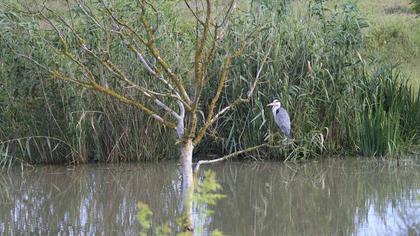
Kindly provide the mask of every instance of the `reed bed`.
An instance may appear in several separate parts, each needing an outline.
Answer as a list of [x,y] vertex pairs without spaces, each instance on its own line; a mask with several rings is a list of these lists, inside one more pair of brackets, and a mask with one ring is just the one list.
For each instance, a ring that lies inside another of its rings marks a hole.
[[[271,158],[288,159],[315,158],[333,154],[394,156],[400,153],[415,150],[419,147],[420,94],[409,86],[398,72],[398,68],[383,64],[363,53],[366,46],[363,29],[369,26],[354,4],[346,3],[328,10],[321,2],[310,2],[296,9],[295,2],[280,1],[241,2],[241,12],[232,26],[239,37],[247,32],[244,20],[263,26],[257,40],[245,50],[241,57],[235,60],[229,71],[229,85],[223,92],[219,106],[224,107],[249,88],[256,77],[261,77],[251,102],[239,106],[215,123],[203,142],[194,150],[201,154],[215,153],[222,155],[266,142],[281,143],[283,138],[272,120],[271,112],[265,106],[274,99],[279,99],[291,115],[294,143],[284,148],[261,150],[248,156],[263,159]],[[2,85],[0,89],[0,140],[0,165],[9,165],[15,162],[32,163],[71,163],[161,160],[177,156],[176,137],[172,130],[165,129],[139,111],[121,104],[110,98],[83,90],[72,84],[49,79],[48,73],[22,55],[29,55],[44,64],[54,66],[64,71],[79,73],[63,58],[51,56],[51,45],[59,41],[40,20],[16,10],[16,6],[0,7],[0,76]],[[195,33],[190,21],[176,14],[171,5],[163,5],[162,14],[169,20],[161,22],[159,44],[176,69],[187,75],[191,66],[191,50]],[[113,40],[110,55],[130,74],[147,81],[153,86],[151,78],[120,40]],[[85,36],[92,47],[100,48],[106,38],[94,24],[85,24],[90,20],[83,17],[78,7],[70,7],[77,30]],[[135,18],[135,14],[125,1],[119,1],[119,14]],[[92,60],[92,68],[105,80],[111,76]],[[210,100],[217,86],[209,79],[210,88],[203,92],[203,97]],[[234,48],[236,37],[223,39]],[[209,67],[220,67],[221,62],[216,59]],[[104,23],[108,22],[105,17],[99,18]],[[129,90],[121,88],[123,92],[134,93]]]

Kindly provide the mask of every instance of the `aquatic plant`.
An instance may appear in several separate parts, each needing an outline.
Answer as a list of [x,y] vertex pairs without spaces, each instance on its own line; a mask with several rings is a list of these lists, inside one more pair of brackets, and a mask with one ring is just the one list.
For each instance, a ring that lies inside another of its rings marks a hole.
[[420,120],[420,116],[418,107],[420,104],[419,95],[396,70],[392,69],[380,69],[374,74],[372,79],[363,79],[360,88],[363,91],[359,101],[362,105],[361,110],[357,111],[358,117],[356,125],[359,131],[359,147],[362,155],[377,155],[382,156],[387,154],[392,155],[398,154],[402,149],[412,147],[419,142],[419,125],[417,121]]
[[137,221],[140,223],[141,227],[141,231],[140,235],[143,236],[147,235],[147,231],[150,229],[151,225],[150,217],[151,217],[153,213],[152,212],[148,206],[148,205],[142,202],[138,202],[137,205]]
[[[221,189],[221,185],[217,181],[215,172],[209,170],[204,172],[204,175],[200,177],[196,183],[195,190],[191,199],[194,204],[196,213],[195,214],[199,219],[199,223],[205,223],[207,220],[214,212],[209,207],[216,205],[219,200],[225,197],[225,195],[219,193]],[[173,235],[174,232],[177,236],[186,235],[192,235],[191,232],[184,232],[183,230],[189,216],[183,215],[174,221],[176,222],[176,228],[171,227],[166,222],[162,225],[153,225],[152,218],[153,214],[149,207],[146,203],[140,202],[137,205],[137,220],[140,224],[141,228],[140,235],[147,235],[148,232],[152,231],[156,235]],[[205,225],[198,225],[194,227],[194,232],[200,235],[204,232]],[[209,235],[216,236],[221,236],[224,234],[220,231],[216,229],[211,231]],[[183,199],[183,201],[188,201],[187,199]]]

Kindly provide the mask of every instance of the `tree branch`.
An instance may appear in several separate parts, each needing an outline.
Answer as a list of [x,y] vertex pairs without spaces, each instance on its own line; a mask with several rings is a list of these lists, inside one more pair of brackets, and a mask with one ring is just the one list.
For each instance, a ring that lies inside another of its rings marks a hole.
[[[120,26],[126,29],[138,39],[144,45],[145,45],[148,50],[157,61],[159,64],[168,75],[171,80],[175,85],[182,99],[187,103],[192,103],[185,89],[184,85],[182,81],[172,70],[167,62],[160,56],[160,52],[156,47],[154,43],[154,32],[151,28],[149,24],[142,14],[139,19],[141,20],[144,28],[145,28],[147,36],[147,40],[142,37],[131,27],[126,23],[123,22],[116,17],[105,3],[103,4],[107,12],[114,22]],[[145,3],[139,1],[143,8]]]
[[193,10],[188,2],[188,0],[184,0],[184,2],[189,10],[193,15],[197,22],[204,26],[205,24],[198,16],[194,10]]
[[177,118],[177,122],[176,131],[179,139],[182,139],[184,135],[184,129],[185,115],[185,111],[184,104],[180,101],[178,99],[177,103],[179,107],[179,116]]
[[[85,82],[81,83],[75,82],[76,83],[81,86],[90,89],[100,92],[115,98],[121,102],[127,104],[127,105],[131,105],[141,110],[156,120],[160,122],[166,126],[174,129],[176,128],[176,124],[172,122],[166,120],[140,102],[134,100],[126,97],[120,94],[109,88],[104,88],[106,87],[102,86],[94,81],[88,81],[90,82]],[[61,80],[74,82],[75,81],[56,71],[52,71],[51,73],[53,78],[59,79]]]
[[190,106],[185,102],[187,101],[182,100],[181,96],[179,94],[169,82],[169,81],[166,80],[163,75],[161,75],[152,69],[148,62],[147,61],[141,53],[131,44],[127,44],[127,45],[131,51],[133,51],[139,59],[143,64],[147,71],[153,75],[153,76],[166,85],[169,89],[170,90],[175,93],[177,99],[184,103],[184,106],[187,106],[188,109],[190,109]]
[[270,145],[265,143],[260,145],[259,145],[242,150],[235,152],[217,159],[209,160],[202,160],[198,161],[195,167],[195,172],[196,174],[199,170],[200,165],[214,163],[223,161],[233,157],[239,155],[249,152],[257,150],[263,147],[269,147]]
[[256,78],[247,95],[248,99],[250,99],[254,92],[258,83],[263,68],[266,63],[269,56],[270,55],[272,46],[270,46],[270,47],[266,54],[261,62],[260,68],[258,70],[256,76]]
[[196,44],[194,59],[194,68],[195,90],[195,95],[193,104],[192,108],[194,111],[197,107],[198,103],[200,99],[201,93],[203,86],[202,79],[203,81],[202,67],[203,69],[203,61],[202,57],[205,45],[207,41],[208,36],[210,27],[211,17],[212,10],[210,0],[206,0],[206,15],[205,22],[203,28],[203,32],[201,37],[197,37]]
[[[168,106],[158,99],[154,94],[154,92],[140,86],[131,80],[113,63],[109,59],[105,60],[101,59],[96,53],[91,50],[85,45],[85,41],[76,31],[72,26],[67,23],[64,19],[59,16],[57,16],[61,21],[72,33],[83,50],[85,51],[95,59],[112,73],[126,83],[135,88],[139,91],[149,99],[153,101],[160,107],[175,117],[175,119],[179,120],[180,116]],[[76,59],[74,55],[72,55],[68,52],[66,44],[61,32],[57,28],[54,23],[49,20],[42,14],[41,14],[49,23],[55,30],[59,36],[62,42],[65,47],[64,54],[86,70],[90,72],[89,75],[91,78],[89,85],[89,88],[96,88],[96,90],[105,92],[107,91],[99,89],[96,85],[95,79],[93,79],[93,75],[87,67],[79,60]],[[166,121],[161,117],[156,114],[152,114],[144,109],[146,107],[141,104],[136,105],[130,102],[128,104],[134,105],[138,107],[144,106],[142,109],[143,110],[153,116],[158,120],[168,125],[173,126],[170,122]],[[157,74],[148,66],[149,72],[155,75]],[[110,95],[116,97],[114,93],[107,93]],[[124,99],[118,98],[121,102]],[[86,87],[87,83],[83,86]],[[57,76],[63,78],[63,76]]]
[[211,102],[209,108],[209,112],[205,122],[203,126],[199,131],[193,142],[195,146],[199,143],[204,136],[206,132],[206,130],[210,127],[211,123],[211,119],[213,118],[214,110],[221,94],[223,89],[224,88],[226,79],[227,79],[228,69],[231,63],[232,57],[228,55],[226,58],[222,72],[221,77],[219,81],[216,93]]

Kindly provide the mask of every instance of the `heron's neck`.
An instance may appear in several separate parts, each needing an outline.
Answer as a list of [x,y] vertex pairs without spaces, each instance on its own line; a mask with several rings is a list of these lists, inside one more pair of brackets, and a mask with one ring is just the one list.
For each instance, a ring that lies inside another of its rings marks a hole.
[[277,110],[282,106],[275,105],[272,107],[272,112],[275,117]]

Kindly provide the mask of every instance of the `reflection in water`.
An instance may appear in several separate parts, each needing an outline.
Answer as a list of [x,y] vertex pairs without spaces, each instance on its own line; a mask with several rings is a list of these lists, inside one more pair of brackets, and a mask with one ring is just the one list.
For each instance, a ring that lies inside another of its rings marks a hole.
[[[342,161],[332,160],[319,163],[296,164],[270,163],[243,165],[233,165],[219,166],[217,172],[227,198],[219,203],[215,216],[214,224],[228,234],[259,235],[347,235],[357,234],[380,235],[384,232],[397,232],[404,235],[413,230],[420,234],[420,202],[415,201],[415,197],[420,191],[420,173],[418,167],[402,168],[398,169],[374,163],[363,163],[352,161]],[[234,221],[227,221],[224,215],[229,215]],[[396,220],[405,224],[390,224]]]
[[[416,198],[420,193],[420,168],[414,164],[407,167],[392,167],[376,162],[330,160],[303,164],[265,163],[223,163],[202,168],[214,170],[226,196],[214,207],[215,213],[207,219],[195,214],[195,221],[205,225],[205,233],[217,228],[228,235],[420,235],[420,202]],[[0,235],[37,234],[93,235],[97,234],[116,235],[137,235],[140,226],[136,220],[136,202],[142,201],[148,204],[153,213],[153,226],[165,224],[175,225],[174,220],[181,215],[181,184],[178,166],[174,163],[107,165],[89,165],[72,168],[53,166],[44,166],[21,172],[19,168],[0,172]],[[203,208],[208,206],[197,206]]]

